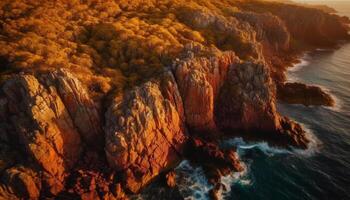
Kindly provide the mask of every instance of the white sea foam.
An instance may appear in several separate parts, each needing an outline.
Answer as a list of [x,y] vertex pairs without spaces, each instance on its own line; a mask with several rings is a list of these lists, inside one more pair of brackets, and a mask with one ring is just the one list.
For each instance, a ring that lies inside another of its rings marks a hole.
[[306,53],[298,60],[300,61],[292,66],[293,67],[288,68],[288,72],[294,72],[298,71],[302,68],[310,64],[309,59],[310,61],[310,55],[309,57],[308,53]]
[[318,152],[319,152],[319,148],[321,145],[322,144],[320,140],[316,137],[311,128],[306,125],[302,123],[298,122],[302,127],[306,134],[306,138],[310,141],[308,144],[308,148],[305,150],[292,148],[292,152],[296,153],[297,155],[306,156],[311,156]]
[[249,186],[251,185],[251,181],[248,176],[248,172],[249,168],[246,164],[241,161],[242,166],[244,170],[240,172],[233,172],[225,176],[221,177],[220,181],[223,186],[219,192],[218,196],[219,196],[220,199],[227,199],[227,197],[229,197],[231,190],[231,188],[234,183],[238,183],[242,185]]
[[[333,94],[331,90],[325,86],[316,84],[309,84],[307,85],[314,86],[321,88],[321,90],[325,92],[330,95],[333,100],[334,100],[335,104],[334,106],[322,106],[323,108],[331,110],[337,112],[342,112],[342,107],[343,103],[337,96]],[[314,107],[318,107],[316,106],[312,106],[313,105],[309,106],[312,108]]]
[[[177,183],[181,194],[186,200],[209,200],[209,191],[214,187],[208,181],[205,176],[204,171],[200,166],[192,166],[188,160],[184,160],[176,169],[175,167]],[[293,149],[294,148],[286,149],[271,146],[266,142],[247,142],[240,138],[234,138],[225,140],[221,142],[220,146],[225,149],[230,148],[236,148],[239,157],[243,157],[248,152],[254,149],[257,149],[268,156],[273,156],[279,154],[287,154],[305,156],[313,155],[318,149],[320,143],[309,128],[305,125],[301,124],[306,132],[307,134],[307,138],[311,141],[307,150]],[[241,172],[233,172],[225,176],[221,177],[220,181],[223,186],[219,192],[218,195],[220,199],[227,199],[230,195],[232,185],[236,183],[249,187],[253,184],[249,176],[249,168],[248,164],[241,161],[244,170]]]
[[[214,187],[208,181],[205,176],[203,169],[200,167],[196,167],[192,166],[188,160],[184,160],[176,169],[175,167],[177,183],[180,192],[184,199],[189,200],[209,200],[209,191]],[[223,186],[218,193],[219,199],[225,199],[229,196],[231,189],[232,185],[236,182],[238,182],[243,185],[250,185],[251,182],[247,176],[248,168],[243,162],[242,165],[244,170],[241,172],[233,172],[225,176],[221,177],[220,182]]]
[[331,96],[335,103],[335,105],[331,107],[329,106],[321,106],[324,108],[337,112],[342,112],[342,108],[343,102],[335,95],[334,95],[330,89],[322,85],[319,85],[315,84],[315,86],[319,87],[324,91],[326,92]]
[[209,200],[209,191],[214,187],[208,183],[208,181],[205,176],[203,169],[200,167],[193,167],[188,160],[183,160],[179,165],[179,166],[175,168],[176,174],[176,179],[179,189],[180,192],[184,198],[184,199],[189,200]]

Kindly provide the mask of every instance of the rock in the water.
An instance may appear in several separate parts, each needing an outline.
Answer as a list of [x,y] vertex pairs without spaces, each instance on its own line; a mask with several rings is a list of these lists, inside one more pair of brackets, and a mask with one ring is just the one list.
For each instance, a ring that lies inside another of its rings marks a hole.
[[312,105],[321,106],[321,105],[328,106],[334,106],[335,103],[333,99],[329,94],[325,92],[319,87],[315,86],[311,86],[301,83],[285,83],[283,84],[278,84],[277,90],[277,94],[278,100],[291,104],[302,104],[306,106]]
[[133,89],[126,94],[121,101],[117,100],[113,101],[106,114],[106,152],[107,158],[110,164],[114,169],[122,172],[124,176],[125,188],[132,192],[137,192],[153,178],[163,171],[169,168],[178,162],[182,154],[184,144],[186,140],[186,133],[182,101],[174,78],[170,72],[165,72],[157,79],[149,81]]
[[171,171],[167,173],[165,179],[166,177],[166,182],[167,186],[171,187],[172,188],[176,186],[176,175],[174,171]]
[[204,140],[197,137],[190,138],[189,148],[187,152],[187,155],[191,161],[200,164],[203,168],[210,183],[215,185],[220,182],[220,177],[228,174],[232,171],[237,171],[239,172],[244,170],[240,162],[237,153],[233,149],[229,150],[221,150],[217,142],[213,141]]

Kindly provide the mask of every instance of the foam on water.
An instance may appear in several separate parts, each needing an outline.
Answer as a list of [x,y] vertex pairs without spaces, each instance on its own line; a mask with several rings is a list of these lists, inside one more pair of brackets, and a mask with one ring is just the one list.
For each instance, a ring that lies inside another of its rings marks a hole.
[[[209,200],[209,191],[214,187],[208,181],[205,176],[203,169],[200,167],[196,167],[192,166],[188,160],[183,160],[177,168],[175,168],[177,182],[181,195],[187,200]],[[231,191],[231,188],[234,183],[239,183],[239,184],[248,186],[252,184],[247,175],[248,173],[248,168],[245,163],[242,163],[243,169],[245,169],[241,172],[233,172],[225,176],[221,177],[220,181],[223,187],[219,191],[218,195],[220,199],[226,199],[229,195]]]
[[176,179],[179,189],[180,192],[184,198],[184,199],[189,200],[209,200],[209,191],[214,187],[208,183],[208,181],[205,176],[203,169],[200,167],[193,167],[188,160],[185,160],[180,163],[178,167],[175,168],[176,175]]
[[[179,190],[185,200],[209,200],[209,191],[214,187],[208,181],[205,176],[204,171],[200,166],[192,166],[188,160],[183,160],[176,169],[175,168]],[[256,149],[268,156],[273,156],[279,154],[290,154],[304,156],[309,156],[315,153],[320,143],[309,128],[301,123],[307,134],[307,138],[311,141],[307,150],[295,149],[294,148],[286,149],[271,146],[266,142],[247,142],[239,137],[225,140],[221,142],[220,146],[225,149],[232,148],[236,148],[239,157],[243,157],[247,152]],[[238,184],[249,187],[253,184],[249,177],[249,168],[248,164],[241,161],[244,170],[241,172],[233,172],[225,176],[221,177],[220,181],[223,186],[218,195],[220,199],[228,199],[231,191],[231,187],[235,184]]]
[[249,186],[251,185],[251,181],[248,176],[248,172],[249,168],[245,163],[241,161],[243,169],[245,169],[241,172],[232,172],[229,174],[225,176],[221,177],[220,181],[223,186],[224,187],[220,190],[218,195],[220,199],[227,199],[227,197],[229,197],[231,190],[231,188],[234,183],[238,183],[245,186]]
[[287,71],[287,82],[296,82],[300,81],[300,79],[295,73],[304,67],[310,64],[309,59],[310,61],[310,57],[308,52],[307,52],[300,58],[298,63],[294,64],[293,66],[288,68]]
[[310,57],[308,52],[306,53],[300,58],[298,63],[294,64],[292,67],[288,68],[288,71],[291,72],[295,72],[301,69],[301,68],[310,64],[309,59],[310,61]]

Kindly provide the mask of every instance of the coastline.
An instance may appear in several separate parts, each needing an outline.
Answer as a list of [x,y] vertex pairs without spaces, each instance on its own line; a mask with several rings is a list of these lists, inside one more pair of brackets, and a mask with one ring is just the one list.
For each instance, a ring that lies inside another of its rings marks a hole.
[[[210,9],[200,4],[194,6],[184,1],[164,6],[156,0],[151,10],[143,10],[140,2],[130,3],[130,8],[113,1],[111,4],[91,5],[81,11],[71,6],[50,10],[50,5],[45,4],[35,7],[17,18],[5,9],[1,22],[5,24],[4,34],[0,33],[0,41],[4,48],[0,50],[0,57],[6,68],[11,68],[13,74],[1,76],[0,107],[0,128],[5,136],[0,138],[0,156],[14,154],[1,168],[0,198],[11,199],[21,198],[36,199],[48,197],[66,197],[88,199],[109,198],[126,199],[136,194],[151,191],[150,184],[159,184],[150,195],[159,193],[164,199],[172,195],[180,196],[176,178],[179,167],[198,176],[192,182],[208,181],[199,186],[193,183],[194,187],[200,187],[200,198],[205,193],[210,199],[217,199],[230,193],[229,185],[248,174],[250,166],[238,155],[246,151],[267,156],[301,149],[305,154],[315,142],[305,126],[281,114],[276,107],[277,100],[283,99],[291,103],[301,103],[307,106],[334,105],[331,95],[320,87],[300,83],[290,84],[285,76],[289,72],[297,73],[307,64],[303,56],[307,49],[333,44],[346,35],[343,23],[338,17],[312,9],[278,3],[250,1],[233,6],[224,1],[214,2]],[[226,149],[221,146],[221,139],[237,136],[243,139],[236,145]],[[31,26],[31,18],[44,11],[41,24]],[[295,17],[309,21],[302,27],[294,25]],[[58,21],[68,21],[60,26],[64,35],[54,31]],[[71,16],[78,17],[76,21],[56,15],[59,11]],[[20,25],[28,20],[30,29],[23,29]],[[83,2],[75,2],[78,8],[84,7]],[[320,19],[327,19],[324,24],[315,23]],[[222,8],[232,6],[232,13]],[[251,184],[249,180],[243,180],[242,184]],[[289,68],[297,60],[302,62]],[[109,12],[101,14],[106,6]],[[196,164],[192,168],[187,161]],[[46,48],[49,40],[52,46]],[[131,19],[130,9],[134,12]],[[24,186],[23,190],[17,186]]]

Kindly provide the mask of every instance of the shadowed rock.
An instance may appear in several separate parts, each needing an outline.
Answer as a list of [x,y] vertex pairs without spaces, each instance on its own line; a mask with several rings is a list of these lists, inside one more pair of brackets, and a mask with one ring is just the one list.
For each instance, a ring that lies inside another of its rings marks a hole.
[[311,86],[301,83],[286,83],[284,84],[280,84],[279,83],[277,92],[278,96],[277,96],[279,100],[286,103],[293,104],[302,104],[306,106],[314,105],[317,106],[322,106],[320,105],[329,106],[334,106],[335,103],[333,99],[329,94],[325,92],[319,87],[315,86]]

